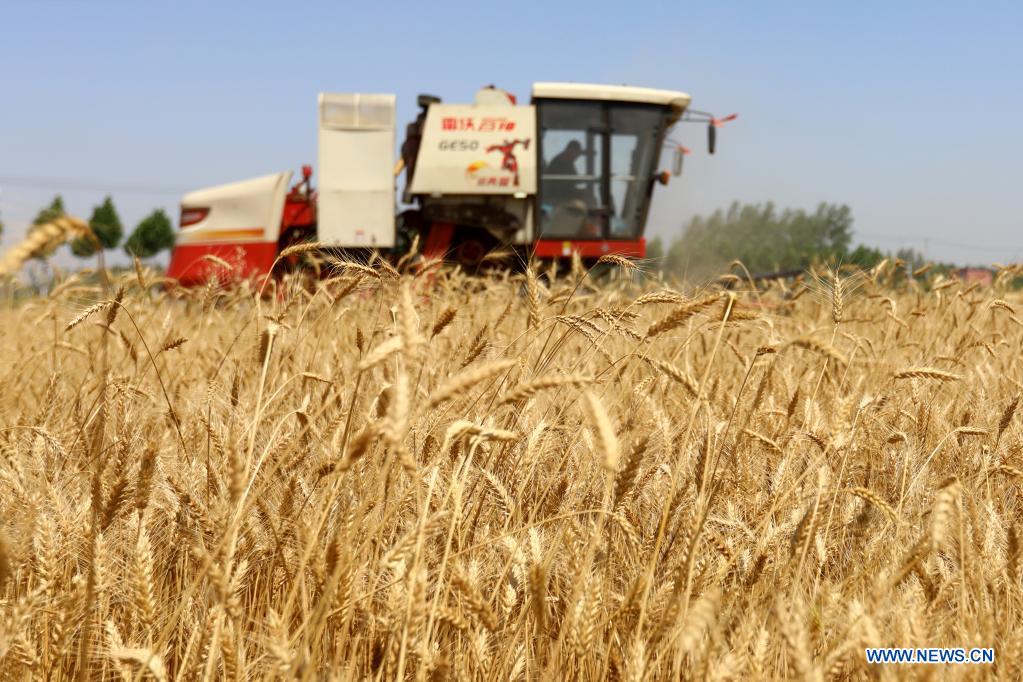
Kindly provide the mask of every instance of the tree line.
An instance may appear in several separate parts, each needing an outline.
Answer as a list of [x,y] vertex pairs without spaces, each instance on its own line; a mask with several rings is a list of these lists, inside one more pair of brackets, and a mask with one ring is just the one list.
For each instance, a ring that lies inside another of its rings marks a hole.
[[855,264],[869,269],[885,258],[898,257],[915,268],[924,261],[922,255],[912,249],[902,249],[893,254],[863,245],[853,246],[853,216],[849,206],[821,203],[812,213],[801,209],[779,209],[771,202],[760,204],[745,204],[736,201],[725,210],[717,210],[708,217],[695,216],[666,247],[660,237],[654,238],[648,248],[648,255],[664,272],[692,279],[700,279],[718,274],[738,259],[754,274],[796,270],[819,264]]
[[[94,206],[88,222],[92,235],[78,238],[69,243],[73,255],[83,258],[101,255],[103,251],[117,248],[119,244],[129,256],[143,259],[153,257],[161,251],[173,248],[175,237],[171,220],[162,208],[155,209],[138,223],[123,242],[124,230],[122,222],[111,197],[107,195],[101,204]],[[66,213],[62,196],[57,194],[51,203],[40,210],[32,223],[33,228],[53,221]]]

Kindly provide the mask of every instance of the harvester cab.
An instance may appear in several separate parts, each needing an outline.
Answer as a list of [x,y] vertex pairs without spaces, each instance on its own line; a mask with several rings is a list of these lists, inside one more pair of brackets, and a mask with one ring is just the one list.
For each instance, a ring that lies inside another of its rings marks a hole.
[[641,257],[645,254],[643,232],[655,182],[659,179],[657,167],[667,131],[681,117],[691,101],[686,93],[642,88],[552,83],[535,84],[532,94],[540,133],[537,155],[542,161],[535,213],[536,230],[540,241],[545,243],[539,250],[540,256],[567,255],[577,249],[583,257],[597,257],[609,252]]
[[[520,105],[510,93],[492,86],[479,90],[472,104],[448,104],[431,95],[420,95],[418,116],[408,125],[396,164],[396,96],[389,94],[321,93],[318,102],[319,150],[317,186],[312,188],[310,167],[303,167],[303,179],[289,190],[291,173],[281,173],[187,194],[182,200],[181,227],[168,274],[187,285],[215,276],[251,277],[268,274],[278,253],[292,243],[311,239],[342,251],[396,251],[417,235],[426,257],[441,257],[475,269],[494,248],[511,249],[543,259],[570,257],[574,251],[586,260],[612,253],[636,258],[645,256],[644,229],[655,183],[666,182],[670,174],[657,172],[663,146],[672,145],[667,132],[687,111],[691,97],[681,92],[636,87],[566,83],[535,83],[530,104]],[[405,179],[400,211],[396,184],[403,170]],[[222,272],[226,260],[231,273]]]

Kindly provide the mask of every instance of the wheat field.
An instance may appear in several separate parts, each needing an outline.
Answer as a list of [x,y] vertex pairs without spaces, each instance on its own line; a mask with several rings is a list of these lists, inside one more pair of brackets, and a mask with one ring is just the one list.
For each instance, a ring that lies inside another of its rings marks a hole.
[[[600,278],[576,266],[554,278],[528,272],[472,278],[445,269],[334,262],[326,280],[287,278],[260,295],[250,287],[174,289],[145,268],[120,276],[106,292],[72,276],[44,297],[7,300],[0,311],[0,671],[3,679],[332,680],[1021,679],[1023,644],[1020,501],[1023,436],[1018,419],[1023,331],[1009,268],[988,288],[883,264],[870,273],[833,273],[755,288],[742,276],[697,289],[669,286],[613,257]],[[864,647],[994,646],[993,666],[868,666]]]

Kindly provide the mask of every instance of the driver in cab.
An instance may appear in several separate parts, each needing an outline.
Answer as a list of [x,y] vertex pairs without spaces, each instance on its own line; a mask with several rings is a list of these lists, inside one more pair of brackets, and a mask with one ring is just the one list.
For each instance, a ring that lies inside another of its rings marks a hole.
[[578,140],[571,140],[547,165],[545,174],[551,176],[544,190],[546,197],[555,207],[551,222],[551,230],[566,236],[596,236],[597,228],[586,220],[588,208],[596,206],[592,187],[573,181],[570,176],[580,176],[576,165],[577,159],[588,154]]

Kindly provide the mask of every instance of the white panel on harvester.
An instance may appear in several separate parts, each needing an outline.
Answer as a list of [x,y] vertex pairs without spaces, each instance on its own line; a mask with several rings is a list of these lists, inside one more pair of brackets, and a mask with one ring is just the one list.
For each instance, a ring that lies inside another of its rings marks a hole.
[[534,106],[451,105],[433,104],[428,110],[411,190],[412,194],[459,195],[479,194],[490,195],[505,195],[536,194],[536,112]]
[[389,94],[319,93],[319,172],[317,232],[319,241],[328,245],[352,248],[392,247],[395,242],[395,96]]

